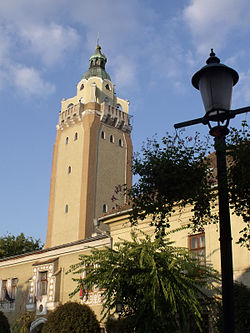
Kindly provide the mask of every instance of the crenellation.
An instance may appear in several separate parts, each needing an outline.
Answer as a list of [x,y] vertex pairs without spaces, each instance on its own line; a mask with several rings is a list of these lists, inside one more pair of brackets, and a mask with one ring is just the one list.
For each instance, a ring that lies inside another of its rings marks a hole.
[[[125,132],[130,133],[132,129],[129,120],[129,115],[125,112],[114,106],[106,102],[102,102],[100,106],[100,113],[96,109],[95,113],[101,117],[102,122],[119,129]],[[88,112],[88,104],[78,103],[77,105],[73,105],[66,110],[59,113],[59,120],[57,128],[59,129],[63,129],[70,126],[74,124],[78,121],[81,121],[85,113]]]
[[127,113],[121,110],[117,107],[111,105],[104,101],[101,105],[101,121],[117,128],[118,128],[124,132],[128,132],[129,133],[131,132],[132,128],[129,122],[129,117]]
[[67,109],[67,110],[59,112],[59,118],[58,127],[63,130],[64,126],[69,127],[71,123],[72,124],[75,124],[75,122],[80,121],[82,118],[82,114],[84,110],[84,104],[80,103],[76,104],[78,105],[74,105]]

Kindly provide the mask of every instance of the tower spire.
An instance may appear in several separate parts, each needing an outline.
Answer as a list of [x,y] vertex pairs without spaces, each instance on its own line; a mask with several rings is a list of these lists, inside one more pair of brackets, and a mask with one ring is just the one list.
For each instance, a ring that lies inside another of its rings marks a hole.
[[90,64],[89,70],[83,75],[82,79],[88,79],[91,77],[95,76],[99,77],[103,79],[109,79],[107,80],[111,81],[111,79],[108,73],[106,72],[105,67],[107,60],[106,56],[101,52],[101,47],[99,44],[99,36],[98,34],[97,43],[97,44],[95,52],[90,58],[89,60]]

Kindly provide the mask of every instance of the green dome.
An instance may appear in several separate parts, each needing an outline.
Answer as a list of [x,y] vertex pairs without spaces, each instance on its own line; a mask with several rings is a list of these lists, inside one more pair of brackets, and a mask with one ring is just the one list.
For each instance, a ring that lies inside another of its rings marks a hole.
[[90,60],[90,65],[89,69],[82,77],[82,79],[88,79],[95,76],[99,77],[103,79],[107,79],[111,81],[111,79],[108,73],[106,72],[105,67],[107,60],[106,56],[101,52],[101,48],[98,44],[96,47],[95,53],[90,57],[89,62]]

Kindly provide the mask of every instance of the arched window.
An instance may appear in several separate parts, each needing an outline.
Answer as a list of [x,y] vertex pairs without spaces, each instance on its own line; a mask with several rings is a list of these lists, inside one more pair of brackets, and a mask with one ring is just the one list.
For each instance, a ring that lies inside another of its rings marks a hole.
[[68,144],[69,140],[68,136],[67,138],[66,136],[65,144]]
[[71,108],[73,105],[73,103],[70,103],[67,107],[67,109]]
[[101,138],[104,139],[106,138],[105,133],[103,130],[101,133]]
[[78,134],[79,133],[75,132],[74,139],[75,142],[78,138]]
[[68,213],[68,210],[69,208],[67,203],[65,206],[65,213]]
[[81,90],[85,89],[84,88],[84,84],[81,84],[80,89]]
[[71,166],[68,166],[68,174],[70,174],[72,170]]
[[123,110],[121,104],[117,104],[116,107],[120,110],[122,111]]
[[107,90],[110,90],[110,88],[109,84],[106,84],[105,87]]
[[114,136],[112,135],[110,135],[110,142],[113,143],[114,143]]
[[122,147],[123,147],[123,140],[121,139],[119,139],[119,146]]
[[106,213],[108,210],[108,208],[106,204],[103,204],[103,213]]

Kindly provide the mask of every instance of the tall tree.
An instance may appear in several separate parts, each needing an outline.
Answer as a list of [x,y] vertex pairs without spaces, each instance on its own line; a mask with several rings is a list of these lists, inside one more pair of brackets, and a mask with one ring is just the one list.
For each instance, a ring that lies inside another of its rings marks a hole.
[[[216,183],[216,165],[211,163],[212,158],[208,154],[212,147],[208,140],[199,140],[199,134],[192,137],[185,137],[168,135],[159,142],[155,139],[151,140],[142,148],[142,152],[134,158],[133,173],[139,177],[137,181],[128,192],[132,207],[130,220],[133,225],[137,224],[139,220],[143,220],[147,217],[151,217],[151,224],[155,226],[156,234],[163,234],[170,225],[170,217],[177,211],[181,212],[187,207],[192,207],[190,223],[193,227],[199,229],[203,224],[218,222],[218,217],[214,209],[217,198]],[[248,124],[244,121],[240,129],[231,128],[227,141],[226,149],[228,165],[228,180],[229,200],[231,211],[242,218],[246,225],[241,232],[239,242],[245,245],[250,249],[250,157],[250,133]]]
[[156,139],[148,140],[147,144],[142,148],[142,152],[134,158],[133,169],[133,173],[139,176],[137,181],[128,192],[131,201],[132,207],[131,215],[130,219],[133,225],[137,224],[139,220],[143,220],[150,215],[151,223],[156,229],[156,233],[161,234],[165,233],[166,228],[170,227],[170,219],[173,213],[177,211],[181,212],[187,207],[192,207],[192,216],[189,221],[195,226],[201,227],[203,224],[210,223],[217,220],[217,215],[213,213],[213,209],[216,199],[216,193],[211,190],[214,183],[214,177],[212,172],[209,158],[206,157],[211,146],[208,142],[204,142],[199,139],[197,132],[193,138],[189,137],[181,138],[179,135],[174,137],[168,134],[159,143]]
[[191,317],[199,326],[201,321],[201,314],[204,309],[201,304],[205,307],[209,305],[211,300],[206,294],[204,290],[213,288],[213,281],[218,281],[216,272],[209,267],[201,266],[197,260],[193,259],[187,249],[174,247],[171,242],[163,237],[152,240],[149,236],[143,234],[143,239],[140,239],[132,232],[132,240],[116,244],[116,250],[109,248],[92,250],[91,255],[81,255],[79,263],[71,266],[69,272],[80,276],[83,270],[86,270],[86,278],[72,278],[77,282],[77,286],[72,295],[82,290],[85,295],[96,286],[103,291],[103,312],[104,318],[113,314],[117,303],[122,303],[121,318],[129,318],[129,325],[135,328],[135,332],[174,332],[179,328],[184,328]]
[[12,256],[26,253],[41,249],[43,245],[40,240],[41,239],[35,239],[32,237],[27,237],[22,233],[20,233],[20,234],[16,236],[9,234],[6,235],[2,237],[0,237],[0,258],[3,258]]

